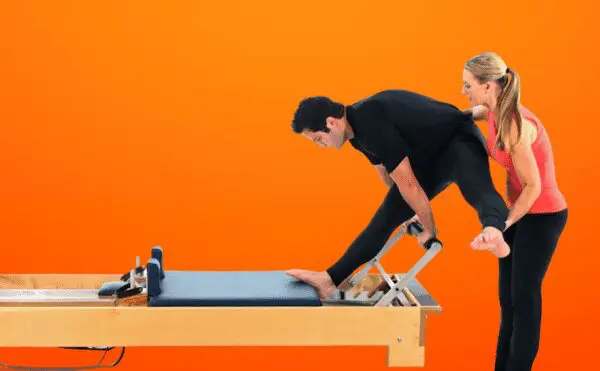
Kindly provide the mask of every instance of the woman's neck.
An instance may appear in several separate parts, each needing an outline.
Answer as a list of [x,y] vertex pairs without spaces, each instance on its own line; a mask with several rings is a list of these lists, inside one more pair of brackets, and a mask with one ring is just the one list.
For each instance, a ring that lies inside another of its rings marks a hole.
[[497,103],[497,101],[498,100],[494,99],[489,102],[486,103],[486,106],[490,112],[496,113]]

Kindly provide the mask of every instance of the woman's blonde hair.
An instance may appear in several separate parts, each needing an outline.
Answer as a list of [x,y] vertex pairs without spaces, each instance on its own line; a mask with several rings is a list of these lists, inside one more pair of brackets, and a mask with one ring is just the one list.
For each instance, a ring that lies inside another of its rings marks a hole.
[[[465,65],[465,69],[471,72],[481,83],[490,82],[496,82],[501,88],[496,108],[497,115],[496,124],[498,134],[496,140],[495,147],[504,148],[511,147],[520,141],[522,130],[522,118],[519,111],[520,91],[520,82],[519,75],[513,70],[508,67],[501,57],[494,53],[487,52],[475,56],[468,60]],[[514,118],[517,131],[517,140],[514,144],[510,140],[511,123]]]

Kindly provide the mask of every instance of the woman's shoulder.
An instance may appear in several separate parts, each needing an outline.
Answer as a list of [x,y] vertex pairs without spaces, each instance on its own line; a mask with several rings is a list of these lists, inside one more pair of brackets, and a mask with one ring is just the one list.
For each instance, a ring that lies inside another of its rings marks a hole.
[[521,135],[521,139],[526,141],[527,143],[532,144],[536,141],[538,133],[538,129],[536,123],[527,117],[523,117],[522,120]]
[[543,126],[541,122],[537,116],[530,110],[526,107],[520,104],[519,109],[522,121],[522,134],[524,138],[529,139],[530,143],[534,143],[538,136],[538,133],[543,130]]

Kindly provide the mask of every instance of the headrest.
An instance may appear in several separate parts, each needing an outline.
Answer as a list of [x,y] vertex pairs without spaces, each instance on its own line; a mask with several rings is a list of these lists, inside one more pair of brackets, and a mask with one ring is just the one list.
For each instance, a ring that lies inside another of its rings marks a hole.
[[162,273],[162,267],[158,259],[154,258],[150,258],[148,262],[147,267],[147,288],[149,297],[161,295],[162,291]]
[[157,260],[160,266],[160,276],[162,280],[165,276],[164,271],[163,252],[162,248],[160,246],[156,246],[152,248],[151,256],[152,258]]

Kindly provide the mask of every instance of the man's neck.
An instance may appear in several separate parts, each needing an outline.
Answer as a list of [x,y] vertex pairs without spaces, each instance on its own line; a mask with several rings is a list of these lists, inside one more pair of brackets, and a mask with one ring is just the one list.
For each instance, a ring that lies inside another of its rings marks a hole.
[[354,132],[350,124],[347,119],[347,116],[344,116],[343,121],[344,119],[345,129],[345,138],[349,140],[354,138]]

